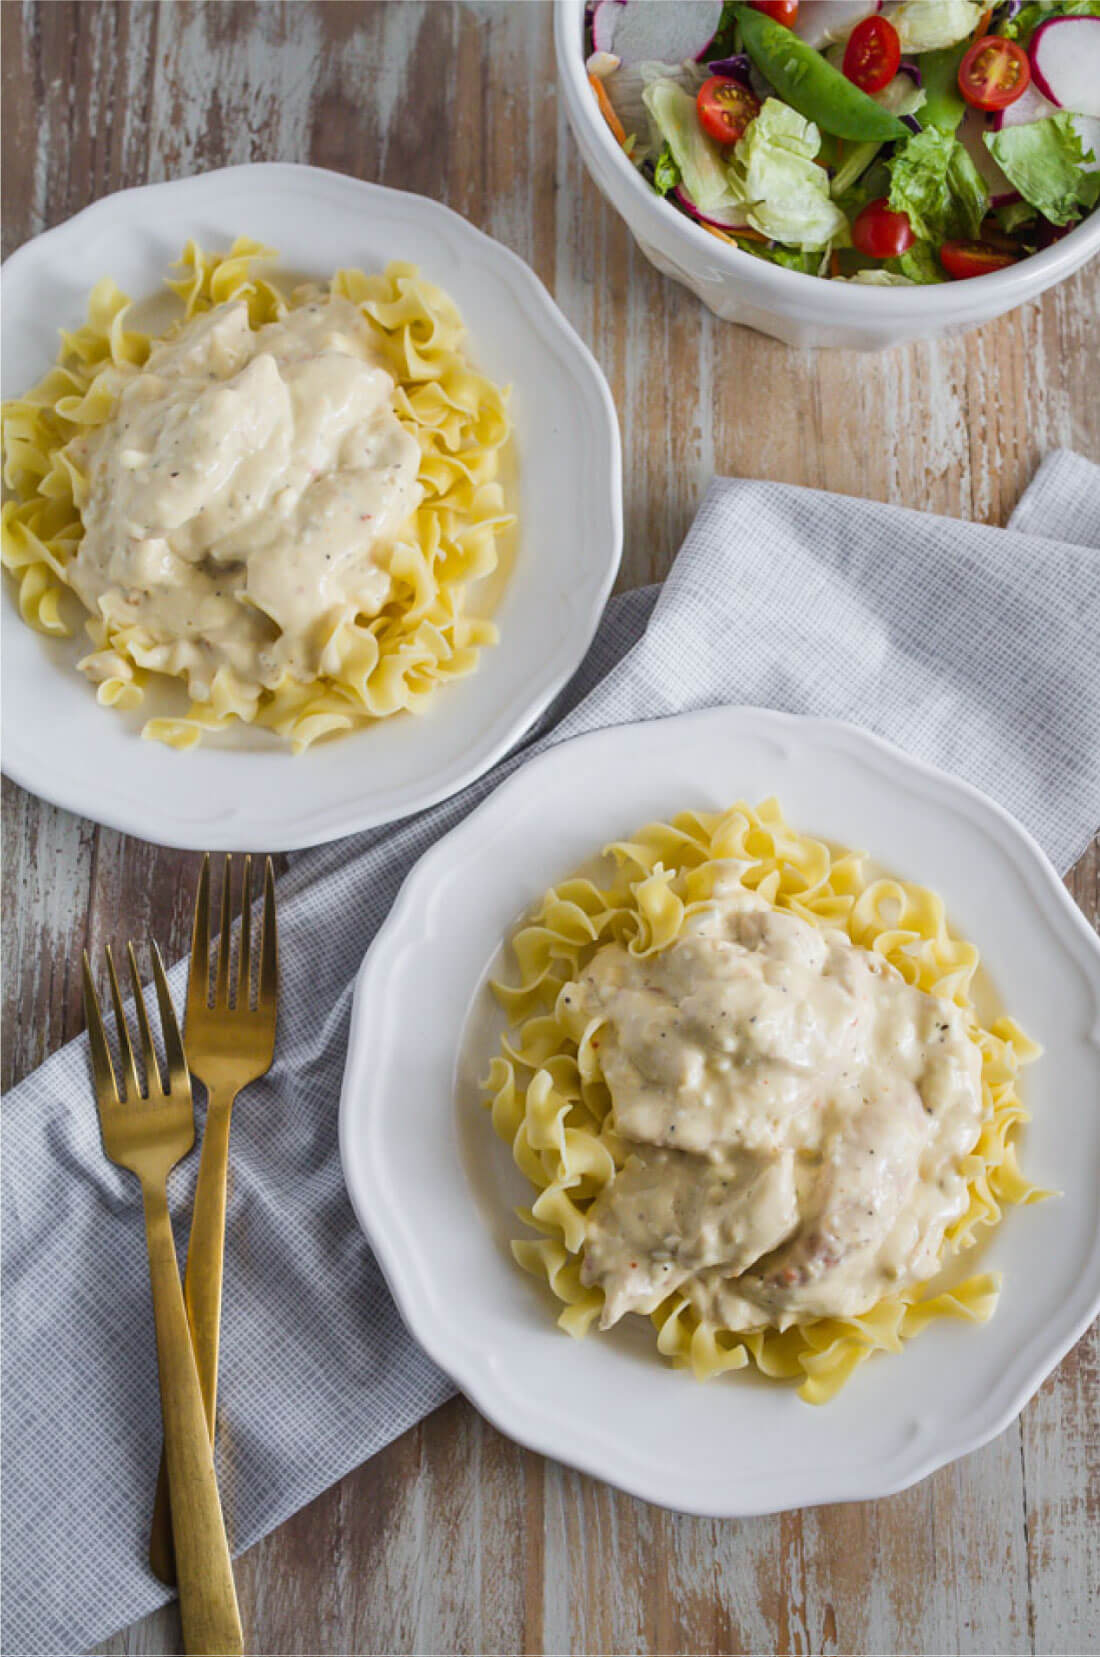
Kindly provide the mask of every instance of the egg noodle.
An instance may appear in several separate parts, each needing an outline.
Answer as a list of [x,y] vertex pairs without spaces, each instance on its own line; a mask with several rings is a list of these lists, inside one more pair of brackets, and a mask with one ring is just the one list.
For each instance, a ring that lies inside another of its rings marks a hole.
[[[754,808],[740,802],[721,814],[686,812],[606,848],[615,870],[607,885],[579,876],[553,886],[511,940],[519,984],[492,986],[519,1034],[504,1037],[484,1087],[494,1126],[539,1194],[519,1217],[544,1236],[512,1243],[517,1263],[546,1281],[564,1306],[558,1324],[575,1337],[583,1336],[602,1312],[603,1290],[581,1282],[588,1207],[623,1165],[630,1148],[611,1127],[611,1094],[601,1071],[597,1035],[603,1019],[588,1019],[562,992],[602,945],[615,941],[640,958],[662,950],[678,937],[686,917],[706,906],[716,875],[741,862],[740,881],[770,904],[822,929],[841,928],[854,944],[883,956],[911,985],[954,1002],[970,1015],[970,1037],[980,1049],[983,1117],[979,1140],[962,1165],[970,1206],[946,1231],[946,1253],[965,1251],[1002,1218],[1002,1205],[1031,1202],[1045,1196],[1019,1173],[1014,1138],[1028,1115],[1016,1093],[1018,1069],[1040,1052],[1009,1017],[983,1028],[970,997],[979,951],[948,931],[942,899],[926,887],[864,876],[864,854],[838,850],[791,829],[773,798]],[[714,1326],[674,1290],[650,1313],[660,1353],[702,1379],[753,1363],[767,1378],[800,1379],[799,1396],[812,1403],[828,1401],[872,1352],[897,1350],[938,1316],[985,1322],[996,1308],[999,1274],[982,1273],[935,1294],[922,1284],[884,1298],[861,1316],[813,1319],[786,1328],[738,1332]]]
[[[472,369],[463,354],[464,324],[453,302],[409,264],[391,263],[382,275],[342,269],[325,285],[328,294],[354,302],[371,327],[395,381],[394,414],[419,443],[421,504],[384,556],[393,585],[391,596],[377,616],[342,615],[325,645],[325,662],[337,668],[306,684],[286,674],[273,689],[243,683],[223,664],[213,676],[209,701],[192,701],[185,717],[150,719],[142,734],[184,749],[236,719],[271,728],[300,751],[319,738],[406,710],[420,711],[439,684],[475,670],[480,650],[498,637],[492,622],[463,614],[467,585],[497,568],[499,535],[511,525],[498,475],[501,450],[510,436],[505,392]],[[2,561],[17,581],[20,613],[31,626],[54,637],[71,633],[61,610],[69,566],[80,544],[87,482],[72,454],[72,442],[111,419],[122,387],[138,373],[156,339],[130,326],[130,301],[109,278],[92,290],[85,326],[63,336],[58,362],[38,386],[3,409],[4,481],[13,496],[3,504]],[[281,318],[317,293],[316,287],[285,295],[255,268],[276,255],[259,243],[240,237],[227,254],[209,254],[189,241],[168,284],[184,304],[183,317],[158,338],[171,338],[191,318],[229,300],[245,300],[252,329]],[[99,703],[124,709],[142,702],[152,639],[138,627],[111,625],[95,616],[86,623],[96,649],[78,665],[96,684]]]

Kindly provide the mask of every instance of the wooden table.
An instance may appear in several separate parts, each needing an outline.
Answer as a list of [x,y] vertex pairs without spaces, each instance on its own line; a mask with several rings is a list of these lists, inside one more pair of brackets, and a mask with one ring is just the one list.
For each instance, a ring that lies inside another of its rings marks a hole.
[[[304,160],[441,198],[532,263],[603,365],[617,400],[625,443],[626,536],[621,585],[649,582],[665,573],[714,471],[800,482],[1000,525],[1046,451],[1066,444],[1100,460],[1098,285],[1095,268],[975,334],[874,356],[802,353],[720,321],[649,267],[584,173],[557,98],[547,3],[267,3],[7,3],[3,5],[6,245],[14,246],[112,190],[236,162]],[[238,1582],[252,1652],[1094,1651],[1100,1648],[1100,1434],[1096,1431],[1100,1340],[1094,1327],[1013,1426],[989,1446],[891,1500],[735,1522],[676,1517],[515,1447],[456,1400],[330,1490],[238,1561]],[[78,951],[128,934],[157,936],[172,954],[185,950],[197,858],[136,841],[45,805],[5,782],[4,1082],[14,1082],[82,1028]],[[178,1651],[177,1616],[167,1609],[107,1643],[105,1652]],[[1069,876],[1069,889],[1092,919],[1100,915],[1100,842]]]

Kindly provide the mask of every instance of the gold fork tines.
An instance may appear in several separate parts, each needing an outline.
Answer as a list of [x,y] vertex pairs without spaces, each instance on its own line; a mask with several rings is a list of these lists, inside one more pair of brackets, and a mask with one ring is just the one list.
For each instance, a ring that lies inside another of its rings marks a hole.
[[184,1643],[188,1652],[242,1652],[242,1638],[229,1553],[199,1380],[179,1277],[166,1192],[167,1175],[194,1143],[194,1119],[190,1078],[160,954],[153,945],[154,978],[167,1063],[162,1075],[144,1002],[133,944],[127,948],[145,1079],[141,1081],[112,952],[106,952],[111,997],[116,1019],[122,1082],[116,1076],[87,952],[83,956],[84,998],[102,1140],[107,1157],[136,1176],[141,1184],[154,1308],[167,1475],[175,1542]]
[[[211,900],[210,855],[203,860],[196,897],[186,1016],[187,1050],[191,1071],[207,1088],[208,1105],[190,1235],[184,1292],[210,1436],[214,1437],[225,1233],[229,1138],[232,1107],[239,1090],[269,1070],[273,1055],[277,1019],[278,959],[273,865],[266,858],[256,980],[253,987],[252,860],[245,856],[239,905],[240,933],[236,974],[232,970],[232,858],[225,857],[220,904],[220,926],[211,979]],[[170,1585],[174,1580],[170,1510],[162,1460],[150,1541],[150,1562],[155,1574]]]

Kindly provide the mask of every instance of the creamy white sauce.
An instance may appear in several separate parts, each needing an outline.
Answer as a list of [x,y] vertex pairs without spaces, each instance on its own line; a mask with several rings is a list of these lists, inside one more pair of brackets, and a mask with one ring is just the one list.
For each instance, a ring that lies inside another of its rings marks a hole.
[[72,585],[89,610],[118,627],[136,627],[153,652],[150,667],[187,678],[192,695],[205,699],[214,673],[225,665],[245,684],[273,688],[286,674],[305,682],[327,670],[324,651],[338,621],[350,615],[375,616],[390,596],[392,583],[380,555],[418,504],[419,445],[393,414],[393,385],[364,317],[349,300],[319,297],[254,332],[243,301],[230,301],[194,318],[177,336],[154,347],[145,366],[124,385],[115,414],[87,439],[79,456],[90,483],[81,513],[85,533],[71,570]]
[[928,1278],[937,1270],[945,1229],[968,1205],[960,1161],[977,1143],[982,1113],[981,1058],[960,1008],[908,985],[892,966],[835,931],[824,932],[746,891],[732,875],[718,886],[713,904],[689,917],[677,941],[653,957],[637,958],[616,943],[600,949],[579,980],[563,991],[578,1014],[604,1021],[596,1036],[599,1060],[612,1096],[612,1125],[633,1154],[588,1210],[583,1280],[605,1290],[604,1328],[629,1311],[649,1312],[675,1288],[706,1318],[735,1331],[864,1312],[886,1294]]

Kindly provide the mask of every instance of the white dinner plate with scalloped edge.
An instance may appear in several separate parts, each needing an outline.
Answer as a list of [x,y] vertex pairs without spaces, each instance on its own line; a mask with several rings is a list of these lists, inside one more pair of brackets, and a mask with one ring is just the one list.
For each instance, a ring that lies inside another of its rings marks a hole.
[[[744,1516],[833,1501],[877,1498],[903,1488],[1003,1431],[1097,1312],[1100,1290],[1100,947],[1044,856],[1024,830],[987,798],[854,727],[747,708],[721,708],[586,734],[527,763],[415,865],[359,973],[341,1105],[341,1153],[351,1199],[409,1328],[430,1355],[497,1427],[527,1445],[672,1509],[717,1516]],[[487,1069],[494,1025],[485,975],[503,937],[548,884],[587,862],[594,850],[649,821],[689,807],[711,809],[776,793],[795,827],[869,852],[877,864],[940,891],[953,926],[977,942],[997,997],[1047,1049],[1025,1076],[1023,1094],[1035,1117],[1023,1134],[1022,1165],[1035,1182],[1061,1190],[1061,1197],[1014,1211],[966,1266],[1004,1271],[1002,1303],[987,1326],[938,1321],[896,1355],[874,1356],[828,1406],[809,1407],[789,1388],[741,1371],[701,1385],[659,1359],[648,1323],[575,1342],[558,1330],[550,1291],[513,1265],[507,1240],[522,1230],[510,1211],[530,1195],[480,1103],[475,1079]]]
[[302,276],[326,276],[343,264],[377,270],[393,259],[413,261],[457,301],[469,329],[471,357],[491,379],[511,385],[517,471],[511,494],[520,518],[510,576],[493,613],[502,635],[473,676],[443,688],[425,716],[403,715],[319,745],[294,759],[266,733],[240,730],[236,740],[181,753],[139,737],[142,717],[99,708],[90,684],[74,668],[87,640],[49,641],[21,624],[8,578],[3,582],[3,765],[14,780],[52,802],[146,839],[186,848],[283,850],[315,844],[409,814],[455,792],[487,770],[537,718],[583,659],[612,586],[621,552],[621,463],[617,418],[603,372],[533,273],[517,256],[435,201],[308,166],[266,164],[236,167],[111,195],[17,250],[4,265],[3,376],[6,397],[24,391],[47,370],[57,351],[57,330],[83,321],[88,291],[105,274],[136,298],[154,294],[188,236],[218,247],[245,233],[277,249],[284,267]]

